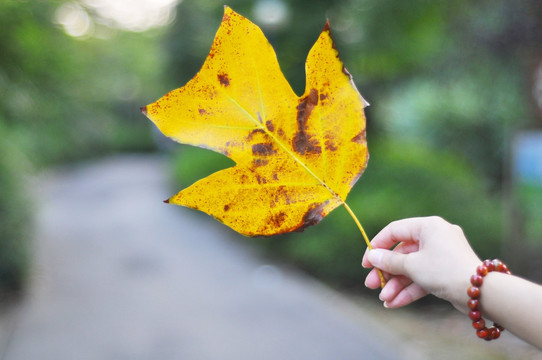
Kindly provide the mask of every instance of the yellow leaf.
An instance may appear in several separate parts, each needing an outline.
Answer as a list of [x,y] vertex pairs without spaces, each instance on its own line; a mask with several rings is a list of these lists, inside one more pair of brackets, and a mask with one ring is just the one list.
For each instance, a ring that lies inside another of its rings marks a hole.
[[198,74],[183,87],[172,91],[142,110],[165,135],[179,142],[214,150],[223,154],[235,161],[235,166],[215,173],[197,182],[170,198],[168,202],[204,211],[240,233],[250,236],[278,234],[298,230],[317,223],[335,208],[344,204],[349,191],[366,168],[368,156],[366,140],[364,108],[367,104],[360,95],[338,56],[327,24],[309,53],[306,63],[306,91],[300,98],[295,94],[281,72],[273,49],[259,28],[226,6],[223,19],[206,60]]

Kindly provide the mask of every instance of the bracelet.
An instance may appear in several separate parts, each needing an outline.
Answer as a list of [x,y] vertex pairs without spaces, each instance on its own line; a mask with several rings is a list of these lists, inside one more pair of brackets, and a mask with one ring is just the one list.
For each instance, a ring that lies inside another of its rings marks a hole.
[[472,321],[472,325],[476,330],[477,336],[488,341],[499,338],[500,334],[505,328],[495,322],[491,327],[487,328],[480,309],[480,303],[481,287],[483,283],[483,278],[490,272],[497,271],[502,273],[511,274],[506,265],[496,258],[495,260],[484,260],[482,264],[476,268],[476,274],[471,277],[470,281],[472,285],[468,288],[467,293],[470,298],[467,304],[470,310],[469,316]]

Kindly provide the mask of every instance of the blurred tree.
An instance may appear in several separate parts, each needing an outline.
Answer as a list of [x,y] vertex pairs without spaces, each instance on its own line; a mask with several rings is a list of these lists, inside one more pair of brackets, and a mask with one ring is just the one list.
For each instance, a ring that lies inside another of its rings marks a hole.
[[26,276],[28,264],[28,255],[27,250],[30,218],[27,209],[27,203],[20,185],[22,178],[29,169],[24,157],[9,139],[3,136],[5,132],[4,126],[0,123],[0,166],[0,303],[21,290]]
[[[21,288],[24,279],[26,260],[25,233],[29,226],[31,208],[23,201],[26,190],[24,178],[29,169],[60,162],[96,156],[123,149],[146,150],[153,147],[148,124],[139,112],[139,107],[151,100],[142,98],[141,91],[144,84],[149,93],[162,93],[162,55],[158,38],[164,31],[158,30],[146,33],[134,33],[115,30],[104,24],[82,1],[15,1],[0,1],[0,128],[0,291]],[[93,34],[79,31],[79,37],[70,36],[60,24],[59,13],[65,9],[79,12],[64,15],[79,15],[69,19],[80,21],[97,31]]]
[[466,158],[490,180],[493,191],[499,191],[505,174],[503,158],[508,150],[507,138],[516,130],[532,121],[531,71],[533,59],[540,56],[541,32],[539,21],[542,11],[542,4],[535,0],[524,0],[512,3],[508,1],[453,2],[417,0],[406,2],[364,0],[354,2],[342,8],[340,14],[350,26],[340,33],[339,39],[347,41],[349,32],[353,30],[361,34],[354,44],[362,44],[367,51],[361,54],[347,51],[345,60],[365,91],[368,99],[378,99],[370,110],[376,116],[372,124],[392,136],[410,138],[433,147],[449,149]]
[[138,108],[147,101],[142,99],[140,90],[144,84],[151,91],[161,80],[160,52],[155,36],[111,30],[106,38],[87,37],[75,38],[67,35],[55,21],[56,12],[64,2],[24,2],[8,1],[0,3],[0,33],[10,35],[0,37],[0,47],[3,55],[0,59],[0,113],[11,135],[37,164],[77,159],[81,157],[95,156],[119,148],[142,149],[148,148],[152,145],[146,123],[139,118]]

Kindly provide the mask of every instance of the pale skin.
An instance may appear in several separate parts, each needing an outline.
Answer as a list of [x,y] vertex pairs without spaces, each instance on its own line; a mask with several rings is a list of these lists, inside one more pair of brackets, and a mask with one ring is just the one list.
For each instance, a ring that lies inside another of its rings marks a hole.
[[[482,261],[474,252],[460,227],[449,223],[438,217],[425,217],[399,220],[391,223],[379,232],[371,242],[373,249],[365,253],[362,264],[366,268],[375,267],[382,270],[388,280],[379,297],[387,308],[400,308],[428,294],[432,294],[449,302],[456,308],[466,314],[470,311],[467,306],[468,299],[467,290],[470,285],[470,278]],[[536,284],[516,276],[491,271],[484,279],[480,299],[483,318],[497,322],[511,332],[542,350],[542,332],[539,327],[542,322],[542,286]],[[373,268],[367,277],[365,283],[368,288],[375,289],[380,288],[380,281],[377,271]],[[488,321],[486,326],[490,326],[492,322]],[[466,315],[465,321],[471,321]]]

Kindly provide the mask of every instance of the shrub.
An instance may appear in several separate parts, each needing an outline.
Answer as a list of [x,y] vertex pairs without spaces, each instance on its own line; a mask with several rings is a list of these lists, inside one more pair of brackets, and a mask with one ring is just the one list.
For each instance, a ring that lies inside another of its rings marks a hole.
[[17,152],[7,141],[6,129],[0,127],[2,135],[0,139],[0,251],[0,294],[5,295],[21,290],[24,283],[28,265],[27,229],[30,218],[28,210],[24,200],[23,178],[24,166]]

